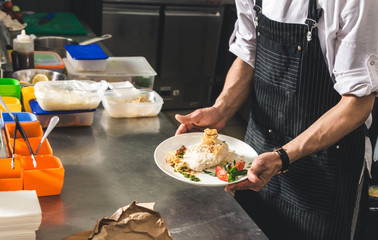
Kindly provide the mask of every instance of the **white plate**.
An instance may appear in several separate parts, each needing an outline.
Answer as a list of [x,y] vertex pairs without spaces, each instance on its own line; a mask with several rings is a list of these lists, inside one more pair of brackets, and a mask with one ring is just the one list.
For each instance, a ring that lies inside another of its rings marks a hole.
[[[175,170],[166,162],[165,157],[170,151],[179,149],[183,145],[186,147],[196,144],[200,143],[200,142],[203,135],[202,131],[197,133],[188,133],[175,136],[167,139],[158,145],[155,150],[154,155],[155,161],[157,165],[163,172],[172,177],[183,182],[200,186],[215,187],[224,186],[228,184],[232,184],[243,180],[247,178],[247,176],[243,176],[238,180],[234,182],[230,183],[225,182],[220,180],[216,177],[211,176],[202,172],[198,172],[197,176],[200,180],[199,182],[195,182],[185,177],[181,174],[173,171]],[[254,149],[244,142],[235,138],[225,135],[219,134],[217,139],[224,141],[228,144],[230,151],[233,151],[246,162],[245,166],[247,167],[250,162],[258,155]],[[215,172],[215,167],[207,170]]]

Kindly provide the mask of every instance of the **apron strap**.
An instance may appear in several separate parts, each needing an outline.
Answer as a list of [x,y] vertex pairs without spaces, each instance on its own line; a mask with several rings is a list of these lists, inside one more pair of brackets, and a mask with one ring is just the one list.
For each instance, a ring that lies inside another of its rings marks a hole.
[[262,0],[256,0],[255,5],[261,8],[260,9],[262,8]]
[[308,9],[308,13],[306,23],[308,23],[308,21],[312,21],[311,20],[317,23],[319,20],[322,14],[323,10],[322,8],[317,9],[317,1],[315,0],[309,0]]

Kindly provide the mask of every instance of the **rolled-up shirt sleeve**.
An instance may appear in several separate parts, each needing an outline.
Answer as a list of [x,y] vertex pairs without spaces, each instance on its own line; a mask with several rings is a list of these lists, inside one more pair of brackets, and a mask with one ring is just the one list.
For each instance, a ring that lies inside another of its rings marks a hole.
[[335,80],[335,89],[340,95],[351,94],[360,97],[369,95],[375,93],[378,97],[378,32],[376,27],[378,22],[378,1],[368,0],[361,0],[360,2],[356,1],[351,1],[351,6],[346,5],[340,16],[340,28],[337,37],[335,48],[335,58],[333,73]]
[[256,32],[254,22],[255,12],[253,9],[253,1],[241,1],[237,0],[235,1],[237,12],[237,16],[238,20],[236,21],[234,30],[230,38],[229,43],[229,51],[231,52],[248,64],[253,67],[255,66],[256,44]]

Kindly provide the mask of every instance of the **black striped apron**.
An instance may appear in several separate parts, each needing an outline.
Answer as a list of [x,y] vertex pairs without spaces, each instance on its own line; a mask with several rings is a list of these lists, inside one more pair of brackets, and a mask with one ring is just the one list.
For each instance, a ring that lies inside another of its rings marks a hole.
[[[338,103],[341,97],[333,88],[333,82],[331,78],[323,56],[318,36],[317,28],[313,27],[318,21],[322,14],[322,9],[317,9],[315,0],[309,0],[308,18],[304,24],[290,24],[278,22],[269,19],[261,13],[262,0],[257,0],[254,8],[257,14],[257,46],[255,72],[253,82],[251,115],[246,135],[246,141],[260,154],[281,146],[288,142],[305,130],[328,110]],[[353,212],[357,198],[357,190],[364,159],[366,126],[363,125],[329,148],[298,160],[291,165],[287,173],[275,176],[260,192],[248,191],[237,191],[234,196],[238,201],[270,239],[350,239],[351,235]]]

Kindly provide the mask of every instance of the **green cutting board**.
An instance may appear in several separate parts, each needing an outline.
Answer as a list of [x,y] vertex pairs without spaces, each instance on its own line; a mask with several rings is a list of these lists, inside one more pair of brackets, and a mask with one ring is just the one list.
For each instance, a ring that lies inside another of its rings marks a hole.
[[23,19],[26,24],[27,22],[26,30],[25,28],[27,34],[41,34],[68,35],[72,34],[77,35],[85,35],[88,33],[83,26],[73,13],[56,13],[53,19],[43,25],[37,25],[41,18],[48,15],[48,12],[38,12],[31,14],[24,14]]

